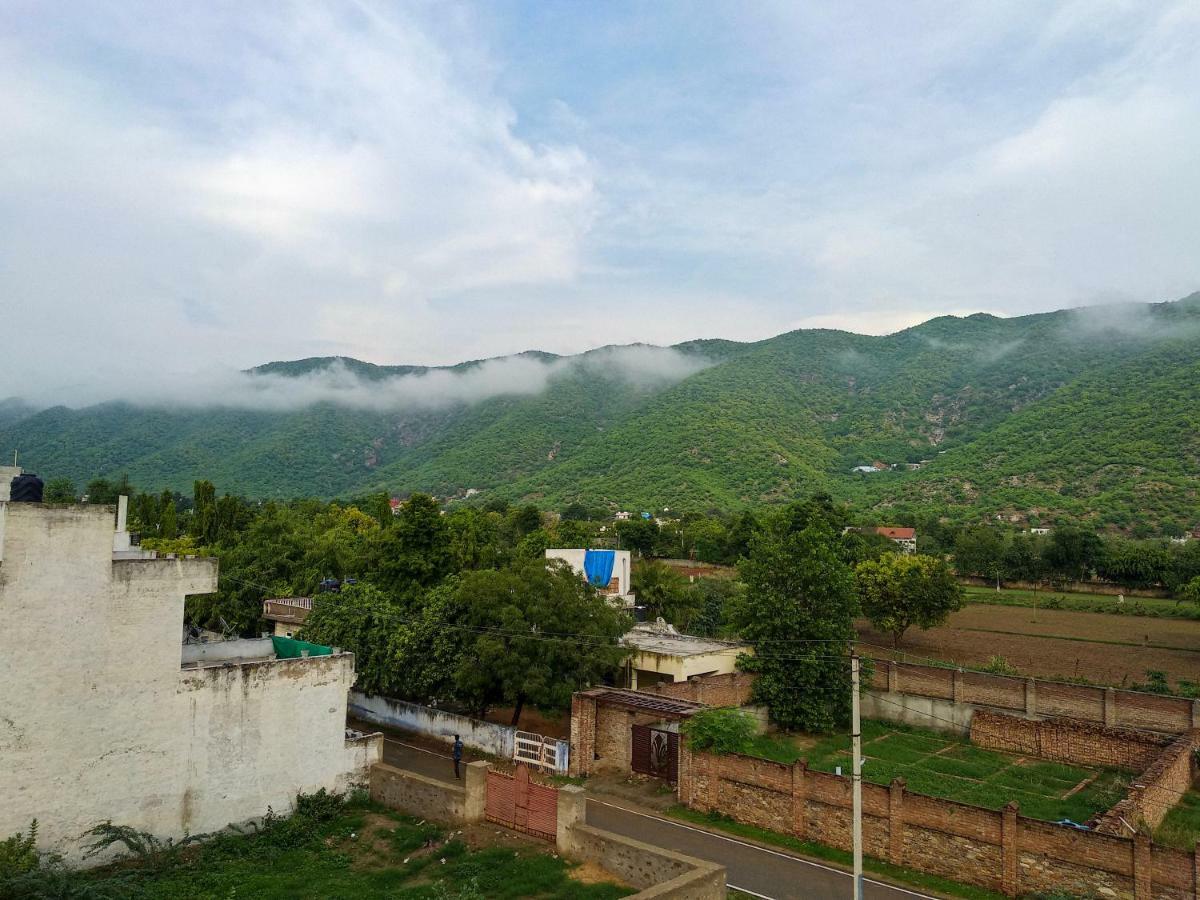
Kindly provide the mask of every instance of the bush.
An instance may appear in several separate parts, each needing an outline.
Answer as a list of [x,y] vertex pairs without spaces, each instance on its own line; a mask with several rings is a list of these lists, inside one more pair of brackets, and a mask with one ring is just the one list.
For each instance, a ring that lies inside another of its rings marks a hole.
[[40,860],[37,848],[37,839],[38,823],[35,818],[31,823],[27,834],[16,833],[0,843],[0,882],[16,876],[34,871],[39,867]]
[[756,733],[755,720],[748,714],[736,708],[716,708],[699,711],[680,728],[688,739],[693,750],[707,750],[718,754],[747,753]]
[[989,658],[987,663],[981,667],[981,671],[999,675],[1018,675],[1018,669],[1007,662],[1006,656],[994,655]]

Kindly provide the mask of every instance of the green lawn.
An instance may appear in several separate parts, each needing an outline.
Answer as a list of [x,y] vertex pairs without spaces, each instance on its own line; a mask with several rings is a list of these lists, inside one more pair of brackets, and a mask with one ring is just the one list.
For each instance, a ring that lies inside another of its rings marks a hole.
[[998,592],[993,588],[965,586],[966,601],[985,604],[1041,608],[1167,618],[1200,619],[1200,608],[1193,604],[1164,599],[1126,596],[1124,604],[1119,603],[1116,596],[1076,593],[1049,590],[1037,591],[1004,588]]
[[[1107,770],[1098,770],[1033,759],[1027,759],[975,747],[965,739],[880,721],[863,722],[864,779],[884,786],[897,777],[904,778],[910,791],[998,810],[1011,800],[1019,801],[1023,815],[1050,821],[1066,818],[1081,823],[1095,813],[1107,809],[1123,796],[1130,780],[1128,774]],[[811,739],[780,735],[756,737],[750,753],[788,764],[806,757],[812,770],[832,772],[840,766],[844,775],[850,772],[849,736],[844,733]],[[1071,796],[1065,796],[1087,779],[1093,779]]]
[[302,815],[279,821],[257,834],[227,835],[168,856],[157,865],[129,864],[86,873],[52,871],[24,884],[0,882],[0,898],[100,897],[134,900],[223,900],[242,896],[258,900],[390,898],[394,900],[467,900],[533,898],[564,900],[612,900],[635,892],[612,884],[585,884],[571,879],[571,865],[540,846],[511,843],[472,850],[452,831],[380,807],[362,803],[337,809],[319,821]]
[[1167,815],[1154,832],[1154,840],[1158,843],[1191,851],[1200,839],[1200,791],[1193,789],[1184,795],[1179,802]]

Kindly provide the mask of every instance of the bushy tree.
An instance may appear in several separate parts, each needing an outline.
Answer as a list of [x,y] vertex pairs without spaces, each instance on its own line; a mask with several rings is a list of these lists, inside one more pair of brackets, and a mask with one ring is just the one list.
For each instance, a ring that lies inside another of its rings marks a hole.
[[376,581],[381,588],[396,596],[412,596],[422,589],[435,585],[452,571],[453,560],[447,525],[436,502],[429,495],[415,494],[401,505],[391,527],[383,529],[379,542]]
[[862,611],[878,629],[892,634],[894,645],[898,645],[906,631],[913,626],[925,629],[944,624],[951,613],[962,608],[964,591],[944,561],[927,555],[890,553],[875,560],[867,560],[856,566],[855,579]]
[[639,518],[619,521],[614,526],[620,541],[621,547],[633,551],[639,556],[647,556],[651,554],[658,536],[658,525],[652,520],[645,520]]
[[1044,553],[1046,561],[1051,570],[1067,578],[1075,580],[1085,580],[1098,562],[1102,547],[1100,538],[1092,531],[1070,526],[1064,526],[1055,529],[1051,534]]
[[750,714],[738,708],[723,707],[701,710],[683,723],[681,730],[688,740],[690,749],[720,754],[746,753],[750,748],[756,733],[756,723]]
[[976,525],[965,529],[959,533],[954,545],[954,562],[957,572],[961,575],[978,575],[995,581],[998,590],[1004,573],[1004,562],[1006,546],[1005,535],[997,529],[982,525]]
[[55,478],[46,483],[43,496],[44,503],[67,504],[76,502],[77,496],[73,482],[67,478]]
[[700,596],[689,589],[689,583],[679,571],[665,563],[655,560],[640,560],[633,565],[632,588],[637,597],[639,604],[647,606],[647,616],[652,619],[660,617],[686,632],[699,605]]
[[850,678],[847,654],[854,637],[853,620],[857,607],[852,572],[840,556],[839,535],[824,516],[810,509],[786,509],[752,539],[749,556],[738,566],[747,589],[744,597],[731,611],[731,622],[739,635],[753,645],[754,655],[739,658],[741,668],[758,674],[753,689],[754,701],[768,705],[772,719],[783,728],[823,732],[847,724],[850,710]]

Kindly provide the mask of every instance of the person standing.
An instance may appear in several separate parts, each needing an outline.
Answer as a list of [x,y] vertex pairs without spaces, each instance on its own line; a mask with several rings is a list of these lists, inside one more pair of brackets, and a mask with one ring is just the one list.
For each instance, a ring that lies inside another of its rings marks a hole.
[[454,739],[452,754],[454,769],[454,774],[456,779],[460,779],[460,764],[463,752],[463,743],[459,735],[455,734]]

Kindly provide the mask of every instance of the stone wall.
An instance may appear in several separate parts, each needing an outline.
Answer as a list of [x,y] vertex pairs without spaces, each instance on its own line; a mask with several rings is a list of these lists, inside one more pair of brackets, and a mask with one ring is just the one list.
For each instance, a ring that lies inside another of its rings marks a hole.
[[695,677],[683,682],[665,682],[640,689],[646,692],[668,697],[702,703],[709,706],[720,707],[734,707],[748,705],[751,701],[751,692],[755,676],[747,673],[729,673],[729,674]]
[[1019,712],[1029,717],[1057,717],[1079,719],[1112,726],[1178,734],[1200,726],[1200,700],[1094,686],[964,671],[953,668],[917,665],[876,658],[870,689],[882,695],[898,694],[950,701],[967,709],[983,707]]
[[582,788],[569,785],[559,789],[557,848],[563,854],[577,860],[593,862],[630,885],[642,889],[630,900],[717,900],[726,896],[725,867],[586,825],[586,794]]
[[1109,810],[1094,819],[1092,823],[1097,830],[1113,834],[1129,834],[1134,829],[1144,826],[1150,829],[1157,827],[1169,811],[1180,801],[1181,797],[1195,782],[1197,775],[1196,753],[1200,746],[1200,730],[1193,730],[1177,738],[1149,765],[1130,786],[1126,796]]
[[181,669],[184,596],[216,590],[216,559],[113,559],[114,511],[112,507],[8,505],[4,557],[0,567],[0,607],[5,613],[0,643],[0,836],[26,829],[34,816],[39,820],[42,849],[60,851],[71,862],[82,861],[81,835],[105,819],[166,837],[210,832],[263,815],[269,805],[281,813],[290,809],[297,793],[340,789],[367,776],[366,766],[381,753],[381,740],[345,740],[346,694],[355,677],[352,654]]
[[482,760],[465,765],[465,776],[462,782],[447,782],[381,763],[373,766],[370,772],[370,793],[372,800],[390,808],[439,822],[478,822],[484,818],[488,764]]
[[1149,767],[1173,741],[1169,736],[1061,718],[1034,720],[979,709],[974,715],[970,725],[970,743],[984,748],[1053,760],[1076,765],[1123,769],[1140,773]]
[[572,696],[570,761],[569,775],[580,776],[602,772],[627,772],[631,770],[632,725],[655,725],[665,718],[661,713],[637,711],[622,706],[599,703],[585,691]]
[[[1020,816],[1017,802],[997,812],[908,792],[901,778],[887,787],[863,784],[863,848],[868,855],[898,865],[1011,895],[1063,889],[1082,895],[1098,894],[1123,900],[1200,900],[1200,855],[1154,846],[1143,836],[1131,838],[1060,826]],[[693,753],[684,745],[680,751],[679,799],[691,808],[730,815],[739,821],[846,850],[851,849],[851,779],[809,770],[804,762],[789,766],[749,757]]]
[[483,721],[411,702],[353,691],[349,699],[349,713],[362,721],[409,731],[451,744],[455,734],[459,735],[466,746],[502,759],[509,759],[513,757],[516,728]]

